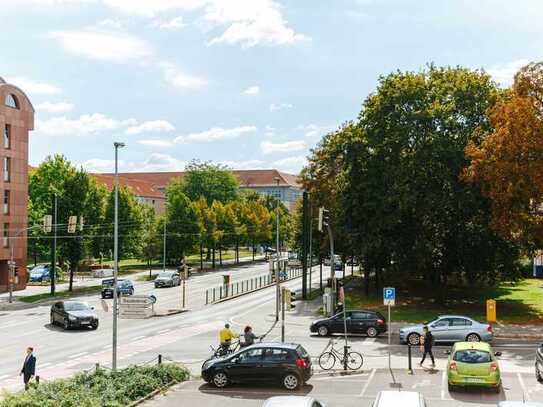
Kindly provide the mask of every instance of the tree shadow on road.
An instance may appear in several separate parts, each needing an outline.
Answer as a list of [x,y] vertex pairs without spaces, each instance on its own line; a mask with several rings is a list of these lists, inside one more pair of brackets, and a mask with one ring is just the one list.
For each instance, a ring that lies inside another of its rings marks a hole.
[[219,389],[210,384],[205,383],[198,388],[201,393],[217,395],[230,398],[254,400],[264,400],[271,397],[278,396],[306,396],[313,390],[313,386],[309,384],[305,384],[299,389],[295,391],[286,390],[272,384],[253,384],[255,385],[246,384],[242,385],[238,384],[233,384],[223,389]]

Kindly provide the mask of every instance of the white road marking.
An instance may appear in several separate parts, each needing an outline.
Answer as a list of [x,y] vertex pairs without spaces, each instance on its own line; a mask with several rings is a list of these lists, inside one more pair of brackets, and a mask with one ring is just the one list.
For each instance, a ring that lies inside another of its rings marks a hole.
[[527,390],[523,379],[520,373],[517,373],[517,375],[520,385],[522,389],[525,401],[530,401],[530,398],[528,390]]
[[361,345],[367,345],[365,346],[372,345],[376,340],[376,338],[365,338],[364,341],[362,341]]
[[369,373],[359,373],[357,374],[337,375],[332,375],[325,377],[320,377],[312,380],[320,381],[327,380],[341,379],[339,380],[350,379],[353,381],[360,381],[360,378],[369,376]]
[[146,335],[141,335],[143,336],[139,336],[132,339],[132,341],[137,341],[143,339],[147,337]]
[[90,352],[82,352],[80,353],[69,356],[68,355],[68,359],[72,359],[84,356],[88,354]]
[[372,369],[372,370],[368,379],[368,380],[363,387],[359,396],[359,397],[363,397],[376,372],[376,369]]
[[47,362],[45,363],[40,363],[39,366],[40,368],[44,368],[49,366],[53,364],[51,362]]
[[0,380],[2,380],[10,376],[9,374],[5,374],[7,375],[0,376]]
[[448,384],[447,379],[447,374],[445,370],[444,370],[442,374],[441,389],[441,400],[445,400],[445,386]]
[[158,335],[159,333],[159,335],[170,331],[172,329],[170,328],[166,328],[168,329],[164,329],[162,330],[157,332]]

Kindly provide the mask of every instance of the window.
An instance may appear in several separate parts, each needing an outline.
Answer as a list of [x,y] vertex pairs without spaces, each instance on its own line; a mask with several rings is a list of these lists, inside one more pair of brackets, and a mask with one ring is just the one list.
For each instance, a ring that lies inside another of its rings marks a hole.
[[372,319],[373,316],[371,314],[362,312],[354,312],[352,318],[358,320]]
[[10,192],[9,190],[4,190],[3,209],[3,214],[5,215],[9,214]]
[[4,182],[10,182],[10,174],[11,158],[9,157],[4,157],[3,166],[3,178]]
[[4,223],[3,226],[3,246],[4,248],[9,247],[9,223]]
[[5,149],[10,149],[11,147],[11,125],[7,124],[6,124],[4,129],[3,138],[3,144]]
[[254,349],[244,352],[239,355],[240,362],[245,363],[249,363],[259,361],[262,359],[262,349],[260,348],[258,349]]
[[463,350],[457,351],[454,355],[453,360],[463,363],[468,363],[472,364],[481,363],[487,363],[491,362],[491,357],[489,352],[473,349],[468,350]]
[[450,325],[450,323],[449,319],[445,318],[446,319],[441,319],[434,323],[432,327],[434,328],[439,327],[446,327]]
[[451,321],[451,326],[470,326],[472,325],[471,321],[468,320],[463,318],[452,318]]
[[267,361],[272,361],[277,362],[286,361],[290,359],[289,357],[289,353],[287,350],[281,349],[273,349],[269,348],[271,349],[266,349],[264,353],[264,359]]
[[5,105],[12,108],[18,109],[19,107],[17,99],[13,94],[8,94],[5,99]]

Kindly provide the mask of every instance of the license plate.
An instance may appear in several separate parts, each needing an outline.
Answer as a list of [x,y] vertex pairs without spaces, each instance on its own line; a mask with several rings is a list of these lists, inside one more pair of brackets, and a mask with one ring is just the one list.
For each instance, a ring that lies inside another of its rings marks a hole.
[[467,377],[469,378],[465,378],[465,382],[470,383],[484,383],[484,380],[479,378],[471,378]]
[[91,322],[87,321],[81,321],[81,324],[83,325],[87,325]]

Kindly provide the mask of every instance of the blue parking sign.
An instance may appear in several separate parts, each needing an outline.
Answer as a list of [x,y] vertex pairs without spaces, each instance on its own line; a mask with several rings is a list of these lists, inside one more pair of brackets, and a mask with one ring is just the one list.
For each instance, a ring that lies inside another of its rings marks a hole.
[[395,301],[395,288],[391,287],[386,287],[383,289],[383,293],[384,305],[394,305]]

